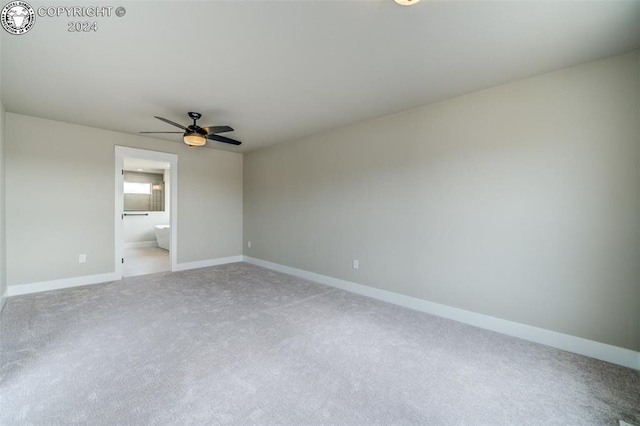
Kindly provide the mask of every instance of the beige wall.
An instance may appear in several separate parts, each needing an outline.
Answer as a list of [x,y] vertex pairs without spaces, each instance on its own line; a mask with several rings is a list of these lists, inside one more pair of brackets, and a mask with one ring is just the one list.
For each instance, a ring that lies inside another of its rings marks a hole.
[[[14,285],[113,272],[114,268],[115,161],[114,146],[118,145],[178,154],[178,263],[212,259],[241,254],[242,222],[242,155],[208,148],[190,149],[183,144],[52,121],[7,112],[5,146],[6,160],[7,280],[9,285]],[[87,263],[78,263],[78,254],[87,254]]]
[[[640,351],[640,281],[639,276],[640,208],[639,53],[634,53],[548,74],[246,154],[244,170],[244,253],[253,257],[493,316]],[[360,260],[360,270],[351,269],[352,259]]]

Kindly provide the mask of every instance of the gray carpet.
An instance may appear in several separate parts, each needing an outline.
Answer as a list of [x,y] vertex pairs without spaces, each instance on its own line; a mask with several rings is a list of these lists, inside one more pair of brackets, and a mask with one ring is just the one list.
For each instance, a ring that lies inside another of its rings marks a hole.
[[86,424],[91,425],[244,424],[312,425],[316,424],[525,425],[616,425],[619,418],[640,426],[640,372],[359,296],[244,263],[237,263],[210,268],[129,278],[123,281],[9,298],[0,320],[0,425]]

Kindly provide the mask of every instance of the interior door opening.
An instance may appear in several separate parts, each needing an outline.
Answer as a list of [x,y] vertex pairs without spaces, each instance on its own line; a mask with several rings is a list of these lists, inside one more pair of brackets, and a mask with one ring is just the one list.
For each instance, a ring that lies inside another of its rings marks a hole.
[[115,245],[116,272],[121,277],[127,277],[175,270],[177,257],[176,250],[176,240],[177,232],[175,219],[177,196],[177,155],[117,146],[116,151],[116,204]]

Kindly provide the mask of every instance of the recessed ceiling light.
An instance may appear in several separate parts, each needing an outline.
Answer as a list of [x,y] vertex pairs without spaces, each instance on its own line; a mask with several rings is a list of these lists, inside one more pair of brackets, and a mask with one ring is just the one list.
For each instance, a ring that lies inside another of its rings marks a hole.
[[143,169],[139,168],[138,167],[137,171],[143,171]]
[[419,2],[421,0],[393,0],[398,4],[403,6],[407,6],[412,5]]

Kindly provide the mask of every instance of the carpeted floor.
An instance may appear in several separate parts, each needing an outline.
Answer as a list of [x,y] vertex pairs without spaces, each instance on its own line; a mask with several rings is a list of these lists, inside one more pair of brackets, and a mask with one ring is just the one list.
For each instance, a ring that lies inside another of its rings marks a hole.
[[268,424],[287,425],[345,424],[354,425],[399,424],[448,425],[617,425],[618,418],[640,425],[640,372],[359,296],[244,263],[236,263],[211,268],[128,278],[123,281],[9,298],[0,320],[0,425],[68,425]]

